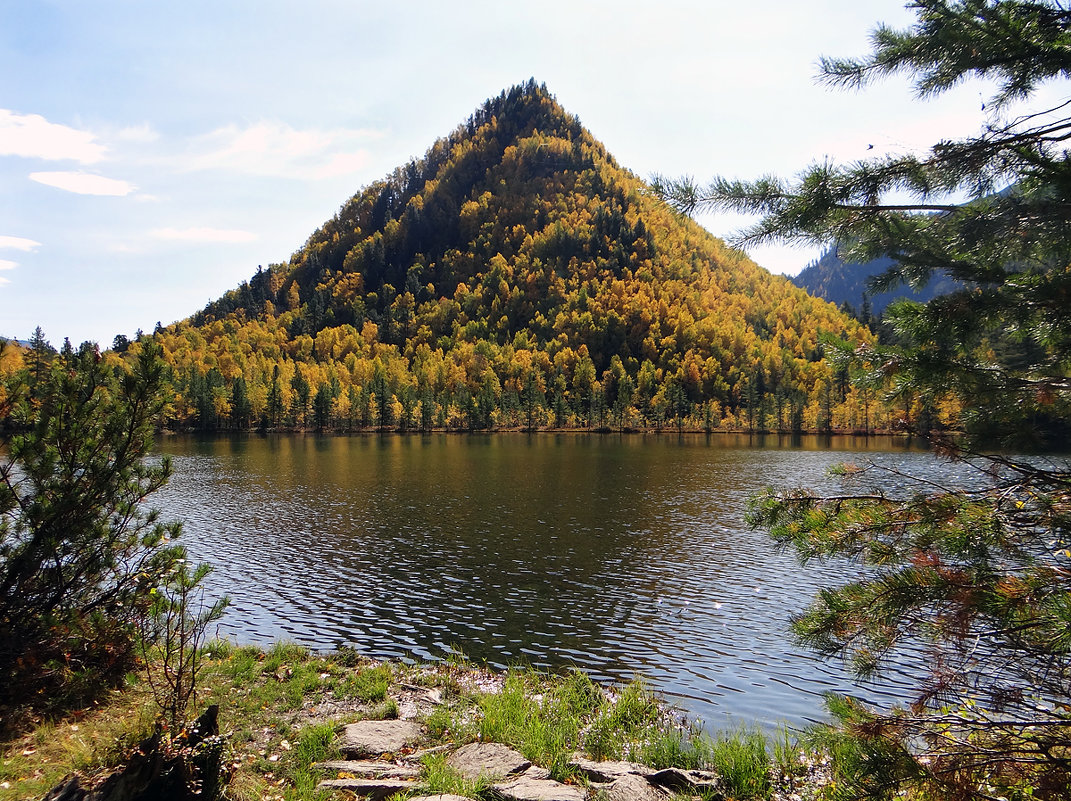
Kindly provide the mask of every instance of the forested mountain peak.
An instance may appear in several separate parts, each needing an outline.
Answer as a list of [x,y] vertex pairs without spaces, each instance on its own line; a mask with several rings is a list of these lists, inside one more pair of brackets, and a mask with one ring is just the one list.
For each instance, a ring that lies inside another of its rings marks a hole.
[[[752,427],[832,424],[836,398],[819,402],[818,394],[834,382],[822,360],[822,333],[859,339],[865,331],[836,309],[762,269],[650,195],[644,182],[620,165],[544,87],[531,80],[487,101],[448,137],[352,197],[285,264],[271,265],[185,322],[157,332],[179,379],[200,392],[213,385],[219,403],[190,402],[187,422],[204,427],[230,424],[225,395],[239,379],[248,387],[250,410],[238,424],[309,425],[309,393],[328,385],[330,398],[316,424],[337,425],[342,406],[366,405],[345,424],[415,424],[412,415],[432,407],[434,425],[518,425],[521,405],[526,426],[550,422],[572,425],[642,424],[703,414],[707,424],[738,423],[744,413]],[[380,405],[366,414],[370,396]]]
[[[275,265],[235,291],[212,303],[194,319],[198,324],[242,308],[249,317],[259,314],[268,300],[280,311],[300,311],[295,332],[314,334],[325,326],[363,320],[359,306],[355,315],[350,303],[374,294],[365,310],[377,319],[397,293],[411,292],[416,299],[453,296],[459,284],[468,282],[498,254],[508,260],[527,249],[538,260],[562,261],[559,272],[567,273],[571,233],[563,230],[565,206],[576,208],[576,195],[596,202],[594,223],[599,233],[616,244],[625,234],[631,244],[636,234],[649,241],[641,221],[636,232],[623,219],[640,185],[634,178],[626,188],[601,168],[617,171],[617,164],[572,115],[567,114],[543,86],[530,81],[488,100],[448,137],[438,140],[421,159],[414,159],[364,189],[344,204],[337,215],[316,231],[286,265]],[[572,242],[582,252],[586,243]]]

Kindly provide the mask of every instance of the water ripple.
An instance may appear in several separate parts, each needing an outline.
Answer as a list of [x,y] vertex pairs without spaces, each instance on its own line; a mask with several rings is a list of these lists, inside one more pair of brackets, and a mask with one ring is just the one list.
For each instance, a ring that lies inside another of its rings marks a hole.
[[577,664],[602,680],[628,680],[640,672],[687,711],[710,724],[799,725],[822,718],[821,696],[828,691],[849,692],[882,701],[902,697],[913,670],[908,660],[879,687],[856,687],[837,662],[822,662],[796,648],[788,636],[788,616],[804,606],[819,588],[851,575],[846,564],[801,569],[790,555],[773,551],[766,537],[741,525],[747,498],[765,484],[821,484],[830,463],[859,457],[886,460],[900,468],[927,469],[934,461],[920,452],[839,452],[796,447],[759,449],[715,438],[503,437],[382,437],[210,440],[168,439],[160,447],[172,456],[176,476],[157,500],[165,517],[185,520],[185,541],[193,556],[216,565],[210,589],[233,599],[219,632],[244,642],[268,643],[284,637],[323,650],[347,643],[374,657],[439,659],[457,650],[499,668],[524,663],[545,669]]

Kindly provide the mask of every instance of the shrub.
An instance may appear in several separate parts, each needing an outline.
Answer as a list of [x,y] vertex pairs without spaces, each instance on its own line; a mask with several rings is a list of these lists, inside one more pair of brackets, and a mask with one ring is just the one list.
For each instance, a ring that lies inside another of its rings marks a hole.
[[19,704],[45,709],[86,702],[104,688],[119,682],[132,665],[135,621],[149,608],[152,590],[162,585],[184,553],[171,542],[181,532],[178,523],[161,523],[156,512],[145,510],[145,499],[166,483],[172,471],[167,460],[147,460],[156,421],[165,403],[165,373],[158,346],[147,342],[128,370],[109,367],[89,342],[76,351],[67,344],[61,352],[3,379],[0,406],[0,614],[0,710]]

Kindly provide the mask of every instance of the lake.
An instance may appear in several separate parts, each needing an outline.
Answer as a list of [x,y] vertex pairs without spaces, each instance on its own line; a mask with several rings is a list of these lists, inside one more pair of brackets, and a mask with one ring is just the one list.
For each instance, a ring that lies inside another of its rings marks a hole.
[[575,664],[602,681],[627,681],[640,674],[694,719],[711,729],[745,725],[798,727],[823,718],[822,693],[848,692],[881,702],[902,697],[912,667],[904,663],[876,686],[856,687],[838,662],[821,662],[791,642],[787,621],[824,585],[839,583],[856,569],[843,563],[800,567],[793,554],[777,552],[763,532],[749,530],[742,522],[748,496],[767,485],[833,487],[825,472],[832,463],[869,461],[918,473],[936,469],[933,456],[900,440],[732,435],[487,434],[238,437],[234,438],[165,437],[158,447],[173,458],[174,478],[153,500],[165,518],[185,521],[184,542],[194,559],[213,563],[210,592],[231,595],[232,604],[217,633],[239,642],[265,644],[287,639],[321,650],[347,644],[374,658],[441,659],[456,651],[496,667],[523,665],[552,670]]

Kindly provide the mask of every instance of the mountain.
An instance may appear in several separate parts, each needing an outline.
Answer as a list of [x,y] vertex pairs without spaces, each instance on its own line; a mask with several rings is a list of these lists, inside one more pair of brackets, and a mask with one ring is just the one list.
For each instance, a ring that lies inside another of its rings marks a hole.
[[771,428],[852,426],[851,394],[822,360],[824,335],[857,340],[870,336],[854,320],[753,263],[650,195],[643,181],[624,168],[540,85],[531,80],[488,101],[449,136],[434,143],[428,152],[354,195],[284,264],[269,265],[189,319],[155,332],[173,369],[176,397],[172,424],[209,429],[252,426],[450,428],[679,425]]
[[862,311],[864,303],[864,293],[874,315],[880,317],[885,308],[893,301],[902,298],[923,303],[937,296],[953,291],[956,287],[956,282],[939,272],[925,287],[916,290],[908,286],[900,286],[888,291],[875,292],[869,288],[869,280],[881,274],[895,264],[891,258],[883,258],[863,263],[845,262],[839,257],[837,247],[833,246],[826,250],[821,256],[792,279],[794,283],[811,294],[841,306],[846,303],[857,311]]

